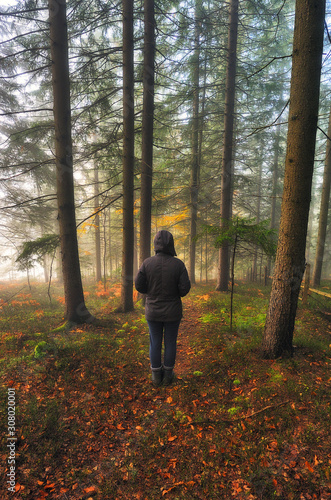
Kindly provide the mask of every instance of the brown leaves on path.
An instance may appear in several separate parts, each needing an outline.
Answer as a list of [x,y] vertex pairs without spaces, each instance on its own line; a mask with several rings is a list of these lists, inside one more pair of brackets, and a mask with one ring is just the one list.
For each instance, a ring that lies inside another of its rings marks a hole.
[[200,325],[199,320],[201,313],[201,311],[192,300],[186,299],[184,303],[183,313],[183,317],[180,325],[177,346],[176,369],[175,367],[176,376],[180,378],[193,372],[193,371],[201,369],[197,365],[196,354],[193,346],[194,342],[199,340]]

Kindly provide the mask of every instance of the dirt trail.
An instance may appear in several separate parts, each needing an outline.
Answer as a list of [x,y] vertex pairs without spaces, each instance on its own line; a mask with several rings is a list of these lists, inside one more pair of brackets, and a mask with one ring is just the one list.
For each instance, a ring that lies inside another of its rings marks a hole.
[[191,345],[193,339],[199,336],[199,317],[201,312],[190,299],[186,299],[183,305],[183,318],[180,325],[177,346],[177,352],[175,372],[177,377],[181,377],[195,369],[194,364],[194,351]]

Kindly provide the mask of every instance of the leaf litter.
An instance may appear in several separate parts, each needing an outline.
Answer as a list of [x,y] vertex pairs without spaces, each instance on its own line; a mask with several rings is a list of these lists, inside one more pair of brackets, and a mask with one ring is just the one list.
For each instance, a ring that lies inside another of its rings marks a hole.
[[[262,333],[250,326],[250,330],[238,329],[229,335],[225,299],[208,285],[196,289],[184,302],[184,317],[180,329],[175,383],[169,387],[154,388],[150,383],[147,329],[139,305],[131,315],[116,315],[110,301],[103,303],[103,318],[98,325],[84,325],[71,331],[56,334],[57,352],[50,351],[41,359],[31,358],[34,346],[28,334],[23,342],[10,344],[6,335],[2,335],[2,356],[17,356],[16,365],[2,371],[2,427],[5,435],[5,387],[14,386],[18,397],[18,428],[16,492],[2,498],[21,499],[157,499],[266,499],[273,498],[326,500],[331,498],[330,471],[331,464],[330,439],[330,351],[311,347],[302,341],[293,360],[262,361],[257,346]],[[323,345],[330,344],[328,325],[308,311],[300,310],[300,328],[314,328]],[[244,313],[254,315],[254,294],[261,299],[261,290],[253,290],[242,299]],[[7,454],[4,446],[1,452],[2,474],[5,479]],[[219,320],[208,323],[200,319],[210,313]],[[34,304],[22,304],[19,310]],[[110,300],[102,295],[99,300]],[[40,325],[44,317],[39,314]]]

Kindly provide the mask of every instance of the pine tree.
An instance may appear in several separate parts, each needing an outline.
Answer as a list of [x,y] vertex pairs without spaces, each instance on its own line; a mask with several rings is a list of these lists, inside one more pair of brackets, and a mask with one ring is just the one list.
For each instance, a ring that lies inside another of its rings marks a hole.
[[274,358],[286,354],[293,355],[293,335],[299,291],[305,267],[305,251],[315,147],[319,102],[319,95],[324,26],[325,6],[324,0],[318,3],[298,0],[296,6],[293,46],[289,123],[282,208],[276,261],[268,312],[264,331],[263,348],[264,358]]
[[140,220],[140,264],[151,255],[151,230],[152,206],[153,157],[154,105],[154,86],[155,64],[155,23],[154,0],[144,0],[144,45],[143,90],[143,106],[142,129],[142,149],[141,172],[141,197]]
[[320,208],[319,223],[315,261],[312,281],[314,286],[320,285],[321,278],[326,236],[327,231],[329,202],[330,198],[331,176],[331,109],[330,107],[328,132],[325,163],[323,179],[322,194]]
[[66,306],[66,319],[70,322],[87,322],[93,319],[85,305],[80,268],[76,227],[73,174],[73,159],[71,129],[70,86],[69,76],[68,43],[66,11],[66,1],[49,0],[49,16],[52,70],[53,104],[55,135],[55,154],[57,181],[58,219],[59,223],[62,265]]
[[[221,227],[225,229],[231,217],[232,203],[232,185],[233,153],[233,132],[235,99],[235,86],[236,72],[237,50],[238,24],[238,14],[239,0],[231,0],[230,5],[229,19],[228,50],[226,87],[225,107],[224,116],[224,135],[222,161],[221,186]],[[217,287],[218,291],[228,291],[229,275],[230,271],[229,262],[229,244],[225,241],[220,249],[219,258],[219,273]]]
[[123,243],[122,266],[122,285],[121,306],[123,311],[127,312],[133,309],[133,263],[134,241],[134,219],[133,215],[134,199],[134,61],[133,52],[134,48],[133,33],[133,0],[123,0],[122,7],[123,5]]

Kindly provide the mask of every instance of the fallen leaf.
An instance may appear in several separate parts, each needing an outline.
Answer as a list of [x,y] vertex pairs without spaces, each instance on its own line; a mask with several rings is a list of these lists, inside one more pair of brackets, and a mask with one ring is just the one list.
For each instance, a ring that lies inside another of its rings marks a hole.
[[185,485],[190,487],[195,485],[196,484],[195,481],[189,481],[185,483]]
[[89,486],[91,487],[84,488],[84,491],[87,493],[91,493],[96,491],[96,487],[94,486]]
[[312,466],[310,465],[308,461],[305,462],[305,466],[312,474],[314,471],[314,470]]
[[55,487],[55,483],[50,483],[48,481],[44,488],[46,489],[50,489]]
[[186,484],[182,481],[177,483],[176,483],[170,488],[166,490],[164,489],[162,493],[162,496],[166,495],[168,493],[174,489],[178,486]]

